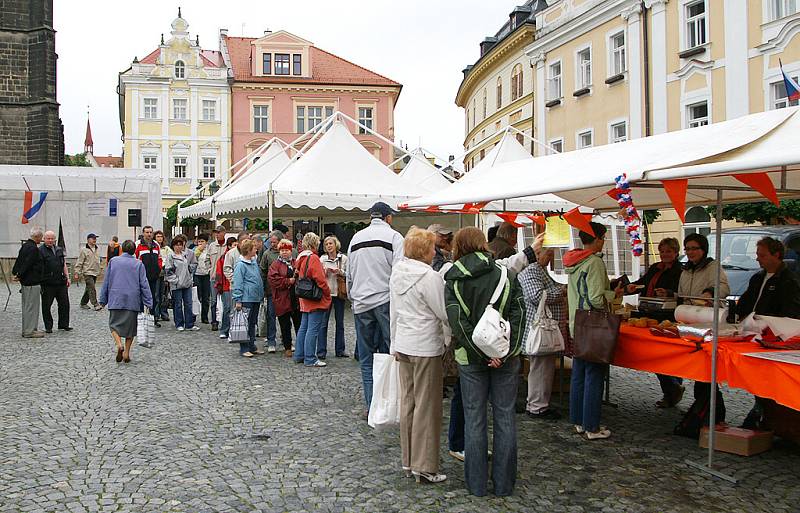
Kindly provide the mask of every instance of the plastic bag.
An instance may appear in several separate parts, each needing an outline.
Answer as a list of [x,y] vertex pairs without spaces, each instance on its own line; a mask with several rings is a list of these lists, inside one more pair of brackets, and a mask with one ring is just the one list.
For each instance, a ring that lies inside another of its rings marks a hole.
[[376,353],[373,358],[373,392],[367,424],[377,430],[389,429],[398,426],[400,422],[400,399],[399,364],[392,354]]
[[240,310],[234,309],[231,313],[231,320],[228,338],[229,342],[244,342],[249,341],[248,330],[248,311],[244,308]]
[[137,343],[140,345],[153,345],[155,341],[155,327],[154,316],[151,314],[142,312],[137,315]]

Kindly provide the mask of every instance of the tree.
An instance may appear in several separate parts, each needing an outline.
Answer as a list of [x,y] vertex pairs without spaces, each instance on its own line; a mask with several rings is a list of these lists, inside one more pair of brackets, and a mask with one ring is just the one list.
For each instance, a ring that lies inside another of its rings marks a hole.
[[[752,224],[758,222],[769,225],[774,224],[785,224],[787,219],[800,219],[800,200],[782,200],[779,208],[769,202],[758,202],[729,204],[723,205],[722,212],[723,219],[730,220],[735,220],[747,224]],[[716,206],[710,206],[706,208],[709,215],[716,217]]]
[[[201,218],[185,218],[181,220],[180,227],[193,227],[205,224],[209,222],[207,219]],[[180,202],[176,201],[167,211],[166,218],[171,225],[175,226],[177,222],[178,206]],[[200,201],[199,199],[191,199],[182,206],[187,207]]]
[[86,152],[83,153],[79,153],[72,156],[65,154],[64,163],[65,166],[69,166],[92,167],[86,156]]

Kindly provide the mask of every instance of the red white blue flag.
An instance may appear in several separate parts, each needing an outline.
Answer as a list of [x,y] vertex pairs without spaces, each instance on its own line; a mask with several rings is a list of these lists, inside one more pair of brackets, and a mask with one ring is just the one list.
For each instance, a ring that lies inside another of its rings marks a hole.
[[[22,224],[28,224],[33,217],[39,212],[47,196],[48,192],[41,192],[35,193],[31,191],[25,191],[23,211],[21,219]],[[36,194],[36,201],[34,204],[34,194]]]
[[787,75],[785,71],[783,70],[782,63],[779,62],[781,71],[786,89],[788,101],[800,100],[800,86],[797,82]]

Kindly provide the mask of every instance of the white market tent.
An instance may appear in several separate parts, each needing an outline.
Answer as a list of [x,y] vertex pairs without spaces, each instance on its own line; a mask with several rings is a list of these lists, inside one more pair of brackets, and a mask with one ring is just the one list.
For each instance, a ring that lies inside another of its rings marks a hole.
[[[642,209],[672,207],[672,201],[665,189],[664,180],[686,180],[686,205],[704,205],[715,203],[720,211],[723,203],[757,201],[764,201],[763,186],[756,189],[737,180],[736,175],[746,180],[757,174],[766,174],[779,198],[800,197],[800,106],[755,114],[724,122],[615,144],[537,158],[534,162],[510,163],[498,168],[495,176],[459,185],[408,203],[413,207],[494,200],[551,192],[572,201],[599,209],[616,210],[617,204],[605,193],[615,186],[615,178],[626,172],[635,205]],[[715,290],[714,335],[712,343],[712,388],[717,382],[718,311],[719,307],[719,270]],[[721,479],[736,480],[713,469],[715,430],[709,430],[708,457],[707,464],[686,462]],[[716,255],[720,254],[722,216],[716,218]],[[710,424],[715,424],[716,394],[711,393]],[[546,174],[531,173],[532,166]]]
[[451,184],[451,181],[438,169],[427,161],[424,152],[420,149],[415,149],[410,154],[410,160],[402,170],[399,175],[402,179],[418,186],[427,194],[440,191]]
[[[104,244],[115,234],[122,240],[133,237],[133,229],[127,226],[127,209],[136,208],[142,210],[142,224],[148,224],[160,229],[162,225],[160,174],[155,170],[54,166],[30,166],[0,165],[0,210],[8,215],[0,216],[0,257],[16,257],[20,241],[28,237],[31,227],[40,226],[48,230],[58,231],[59,219],[63,227],[68,257],[76,256],[78,247],[88,233],[93,232],[99,235],[99,244]],[[38,214],[27,225],[21,222],[25,191],[49,193]],[[110,210],[110,200],[116,200],[116,213]]]

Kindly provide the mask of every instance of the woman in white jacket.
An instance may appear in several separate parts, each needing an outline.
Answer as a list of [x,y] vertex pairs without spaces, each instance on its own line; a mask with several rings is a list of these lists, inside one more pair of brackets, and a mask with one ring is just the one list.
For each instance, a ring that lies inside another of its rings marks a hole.
[[430,265],[435,253],[435,235],[427,230],[412,228],[406,235],[403,248],[406,258],[393,266],[390,282],[390,324],[392,351],[400,366],[400,433],[403,469],[407,476],[413,475],[418,482],[441,482],[447,478],[439,472],[439,449],[442,419],[442,355],[445,349],[445,341],[449,339],[449,330],[444,300],[444,279]]

